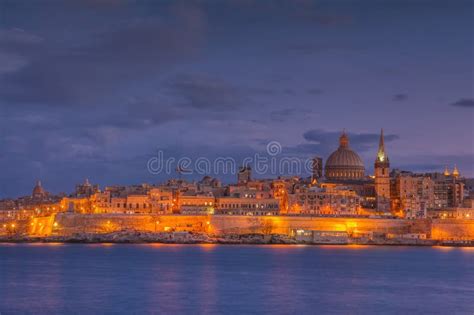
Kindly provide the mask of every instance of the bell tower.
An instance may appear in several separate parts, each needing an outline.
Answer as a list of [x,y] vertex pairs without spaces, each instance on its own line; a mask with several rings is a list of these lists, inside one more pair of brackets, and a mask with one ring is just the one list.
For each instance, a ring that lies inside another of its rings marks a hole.
[[379,146],[375,163],[374,167],[375,171],[375,188],[377,211],[388,212],[391,210],[390,201],[390,166],[389,159],[385,151],[383,130],[382,128],[379,142]]

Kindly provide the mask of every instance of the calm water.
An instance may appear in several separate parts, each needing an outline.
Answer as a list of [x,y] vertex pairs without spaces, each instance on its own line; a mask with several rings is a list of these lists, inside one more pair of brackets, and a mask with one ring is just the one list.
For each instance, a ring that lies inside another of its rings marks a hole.
[[221,313],[246,314],[385,313],[405,313],[474,314],[474,249],[394,247],[278,246],[157,245],[4,244],[0,244],[0,314],[27,313],[42,314],[109,313],[216,314]]

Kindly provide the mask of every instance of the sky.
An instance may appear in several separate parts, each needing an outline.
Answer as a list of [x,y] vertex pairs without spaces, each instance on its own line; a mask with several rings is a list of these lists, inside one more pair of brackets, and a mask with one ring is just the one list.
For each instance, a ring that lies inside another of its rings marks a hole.
[[[304,159],[319,156],[325,158],[338,147],[338,138],[344,128],[348,132],[351,146],[363,159],[368,174],[372,173],[380,129],[384,128],[387,150],[392,167],[421,172],[438,171],[457,165],[462,175],[474,177],[474,2],[469,0],[447,1],[413,1],[340,0],[336,1],[278,0],[127,1],[123,0],[43,1],[0,0],[0,198],[28,195],[37,179],[51,192],[69,192],[86,178],[99,185],[155,183],[178,175],[150,173],[147,162],[161,151],[166,158],[206,158],[231,157],[239,161],[246,157],[266,153],[267,143],[274,141],[281,145],[281,155]],[[233,174],[210,174],[233,181]]]

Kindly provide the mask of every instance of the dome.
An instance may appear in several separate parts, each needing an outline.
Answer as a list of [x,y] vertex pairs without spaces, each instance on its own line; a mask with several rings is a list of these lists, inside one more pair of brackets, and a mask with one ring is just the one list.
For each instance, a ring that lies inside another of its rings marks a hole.
[[35,197],[42,197],[47,194],[46,193],[42,186],[40,181],[38,181],[34,188],[32,192],[32,196]]
[[332,180],[355,180],[362,179],[365,175],[365,168],[363,163],[361,159],[358,154],[349,148],[349,140],[347,135],[344,131],[340,138],[340,145],[338,149],[331,154],[328,158],[326,162],[325,171],[325,175],[327,179]]

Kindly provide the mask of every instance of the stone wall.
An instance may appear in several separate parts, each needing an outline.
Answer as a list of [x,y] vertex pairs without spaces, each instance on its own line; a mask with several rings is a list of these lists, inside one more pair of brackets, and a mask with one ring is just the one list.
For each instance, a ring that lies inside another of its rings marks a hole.
[[185,231],[204,232],[208,231],[208,226],[209,218],[205,216],[157,215],[136,215],[114,214],[80,214],[58,213],[56,217],[57,226],[53,230],[53,234],[62,235],[70,235],[76,233],[106,233],[119,230],[130,229],[153,232],[174,231]]
[[345,218],[312,217],[288,216],[267,216],[263,217],[233,216],[231,218],[224,216],[213,216],[211,221],[213,230],[219,233],[226,233],[230,232],[241,233],[247,233],[252,232],[270,234],[268,233],[287,234],[293,229],[323,230],[330,231],[337,231],[358,232],[362,233],[369,232],[392,233],[400,234],[407,233],[425,233],[429,234],[430,229],[429,222],[423,220],[419,221],[392,219]]
[[173,231],[182,231],[205,232],[213,234],[240,233],[289,234],[292,229],[300,229],[358,232],[362,233],[367,232],[392,233],[398,234],[411,233],[423,233],[430,234],[430,221],[422,220],[417,221],[411,220],[353,218],[336,218],[277,216],[226,216],[214,215],[210,216],[160,215],[155,216],[147,215],[97,214],[93,215],[60,213],[54,219],[47,222],[56,222],[56,226],[52,226],[52,233],[59,235],[70,235],[76,233],[105,233],[125,229],[131,229],[154,232]]
[[[430,237],[437,240],[466,239],[474,240],[474,220],[450,219],[420,220],[385,219],[314,217],[286,216],[249,216],[195,215],[191,216],[181,215],[136,215],[114,214],[84,214],[60,213],[59,214],[25,220],[5,221],[0,224],[0,235],[26,234],[33,236],[61,235],[66,236],[76,233],[104,233],[127,229],[153,232],[174,231],[188,231],[215,234],[238,233],[289,234],[291,230],[296,229],[343,231],[358,233],[374,232],[398,234],[413,233],[426,233],[428,238]],[[15,224],[14,229],[11,224]]]
[[458,240],[461,239],[470,240],[474,240],[474,220],[450,219],[434,219],[432,222],[432,238],[438,240],[449,240],[454,239]]

